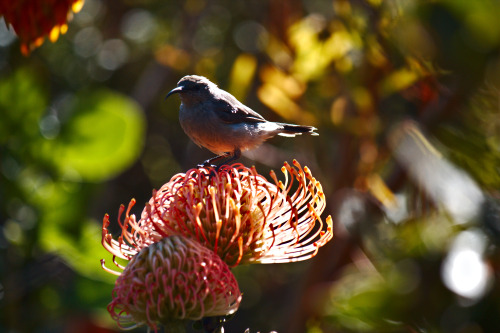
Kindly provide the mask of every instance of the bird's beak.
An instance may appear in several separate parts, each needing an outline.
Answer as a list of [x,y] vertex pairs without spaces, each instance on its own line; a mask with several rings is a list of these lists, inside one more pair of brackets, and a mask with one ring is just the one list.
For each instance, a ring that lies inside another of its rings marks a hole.
[[183,89],[182,85],[181,87],[177,87],[173,89],[166,95],[165,99],[166,99],[171,95],[175,93],[178,93],[182,91]]

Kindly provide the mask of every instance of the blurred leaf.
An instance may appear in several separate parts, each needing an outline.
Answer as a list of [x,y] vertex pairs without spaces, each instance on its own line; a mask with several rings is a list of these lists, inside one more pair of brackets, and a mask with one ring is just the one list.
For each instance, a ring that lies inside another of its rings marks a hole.
[[[300,21],[292,26],[289,31],[291,44],[295,47],[296,57],[293,67],[294,74],[303,80],[307,81],[321,77],[329,65],[335,61],[347,60],[346,56],[355,49],[360,42],[358,35],[349,33],[343,25],[339,22],[334,22],[332,31],[327,31],[326,22],[319,16],[310,16]],[[328,38],[322,38],[321,34],[328,34]],[[350,65],[346,69],[350,69]]]
[[495,145],[487,141],[489,138],[476,131],[469,131],[468,135],[464,137],[464,129],[458,130],[450,126],[443,126],[438,136],[442,143],[449,145],[450,149],[450,157],[466,170],[473,175],[475,180],[479,181],[483,185],[493,188],[498,188],[500,185],[500,172],[498,168],[500,161],[500,155]]
[[287,95],[292,99],[296,99],[303,95],[307,87],[305,83],[299,80],[295,76],[288,75],[277,67],[273,66],[263,66],[260,71],[259,74],[262,82],[275,86],[279,88]]
[[73,115],[68,122],[62,125],[60,135],[52,142],[48,142],[44,147],[44,154],[47,159],[51,159],[66,179],[77,181],[81,179],[96,182],[110,178],[134,162],[142,149],[144,140],[145,124],[144,116],[139,106],[129,98],[114,92],[103,90],[81,92],[77,97],[78,101],[74,106]]
[[102,269],[99,260],[109,257],[109,253],[100,245],[101,233],[100,224],[93,220],[84,217],[87,209],[87,204],[93,191],[89,191],[90,185],[82,184],[75,182],[65,182],[61,181],[55,182],[47,181],[32,192],[32,200],[36,202],[42,211],[41,219],[39,225],[39,242],[44,251],[56,253],[65,260],[67,264],[84,276],[96,280],[106,281],[112,283],[116,278]]
[[155,59],[161,64],[166,66],[171,67],[177,70],[185,70],[190,63],[190,58],[191,58],[190,54],[183,50],[167,44],[159,48],[155,53]]
[[329,322],[335,326],[339,325],[348,331],[361,332],[390,331],[398,328],[401,329],[401,324],[393,321],[394,312],[401,304],[400,302],[396,303],[394,295],[390,290],[390,286],[386,283],[382,277],[373,272],[354,272],[354,271],[344,276],[338,288],[333,288],[331,292],[331,296],[325,308],[325,313],[329,319]]
[[440,283],[440,257],[446,250],[447,243],[442,239],[452,239],[452,230],[444,215],[437,215],[428,219],[406,221],[396,226],[383,223],[377,224],[377,231],[373,234],[367,233],[364,238],[366,251],[375,267],[369,265],[365,267],[362,262],[350,265],[345,271],[341,279],[330,290],[330,296],[326,302],[324,310],[325,320],[334,327],[341,327],[342,331],[353,332],[401,332],[410,327],[416,328],[423,325],[431,331],[439,326],[439,318],[451,293]]
[[56,223],[45,223],[41,229],[41,245],[45,250],[57,253],[70,266],[81,275],[93,280],[97,280],[109,283],[115,283],[116,276],[104,271],[101,266],[100,259],[109,259],[111,255],[100,245],[101,233],[101,229],[95,221],[88,220],[74,221],[80,224],[81,232],[80,237],[76,241],[67,235],[61,227],[60,229]]
[[398,92],[409,87],[413,84],[419,79],[423,76],[423,70],[419,64],[415,61],[410,60],[410,64],[413,64],[413,66],[405,67],[394,71],[384,79],[381,83],[380,92],[383,96],[387,96],[396,92]]
[[271,84],[265,84],[258,89],[257,93],[260,100],[264,104],[281,116],[283,119],[290,120],[301,119],[300,122],[309,124],[314,126],[314,118],[310,114],[306,114],[297,103],[288,96],[279,88]]
[[494,87],[479,88],[466,107],[463,111],[463,121],[441,125],[436,135],[439,140],[448,147],[450,157],[455,163],[463,168],[473,175],[475,180],[490,188],[496,188],[500,187],[500,171],[498,167],[500,164],[500,153],[498,148],[500,145],[500,120],[498,116],[498,88]]
[[244,101],[248,92],[251,87],[251,82],[254,76],[257,66],[257,61],[255,57],[250,54],[246,54],[244,53],[237,57],[233,65],[231,72],[231,77],[229,91],[231,93],[240,101]]
[[447,5],[450,9],[460,16],[464,23],[466,29],[462,32],[471,44],[484,50],[489,50],[500,42],[500,29],[491,28],[497,26],[498,18],[500,15],[500,8],[497,1],[485,0],[487,1],[464,1],[446,0],[442,2]]
[[[99,260],[108,254],[100,245],[101,231],[100,225],[85,217],[89,200],[94,193],[93,185],[81,183],[82,180],[97,182],[115,175],[136,160],[142,148],[145,125],[143,113],[139,106],[129,98],[107,90],[86,91],[78,94],[72,110],[67,110],[67,119],[52,140],[43,137],[41,131],[41,120],[48,107],[48,101],[38,74],[28,69],[21,69],[0,82],[0,107],[3,112],[0,124],[0,141],[7,143],[7,148],[1,156],[4,174],[11,175],[12,187],[5,187],[7,198],[21,196],[26,205],[32,205],[38,214],[36,236],[30,237],[34,243],[26,246],[40,246],[44,251],[58,253],[70,265],[83,276],[108,282],[114,281],[114,277],[101,269]],[[10,171],[15,167],[17,171]]]
[[37,77],[31,69],[23,68],[18,70],[8,77],[0,81],[0,112],[1,116],[0,127],[0,143],[4,143],[13,137],[23,134],[27,137],[32,137],[38,135],[38,121],[45,110],[47,106],[47,98]]

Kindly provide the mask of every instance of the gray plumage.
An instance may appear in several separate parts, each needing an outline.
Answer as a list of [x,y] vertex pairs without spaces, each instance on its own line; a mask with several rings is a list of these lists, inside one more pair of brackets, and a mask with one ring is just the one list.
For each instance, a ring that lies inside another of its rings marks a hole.
[[291,137],[305,133],[317,135],[315,127],[274,122],[267,121],[258,113],[241,103],[231,94],[219,88],[213,82],[202,76],[190,75],[182,78],[178,83],[177,87],[169,92],[166,97],[175,93],[179,94],[181,101],[179,116],[181,126],[187,135],[199,146],[207,148],[218,156],[204,162],[204,166],[222,158],[233,157],[225,162],[239,158],[241,151],[257,147],[266,140],[276,135],[287,136]]

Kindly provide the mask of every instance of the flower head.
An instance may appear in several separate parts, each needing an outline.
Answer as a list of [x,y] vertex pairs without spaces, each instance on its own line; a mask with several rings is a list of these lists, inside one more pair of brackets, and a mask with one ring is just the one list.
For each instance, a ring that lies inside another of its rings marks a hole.
[[[153,191],[153,196],[142,212],[141,219],[137,222],[134,216],[127,215],[122,226],[122,246],[124,237],[129,243],[133,242],[140,249],[171,235],[181,235],[195,240],[214,251],[230,266],[253,262],[264,263],[287,262],[305,260],[315,255],[320,247],[332,238],[332,224],[330,215],[324,222],[320,216],[325,207],[325,198],[320,184],[311,174],[307,166],[303,169],[298,162],[294,161],[294,168],[286,162],[282,169],[285,179],[285,183],[278,180],[275,174],[271,171],[272,183],[257,173],[254,167],[248,168],[240,164],[222,167],[216,172],[212,169],[200,168],[176,175],[157,191]],[[123,254],[127,253],[127,248],[123,246]]]
[[[325,207],[325,198],[320,184],[311,174],[307,167],[302,168],[296,160],[292,166],[285,162],[282,171],[286,179],[283,184],[271,171],[273,183],[257,173],[254,167],[248,168],[240,164],[222,167],[218,170],[210,168],[200,168],[176,175],[156,192],[146,205],[139,220],[129,211],[136,204],[133,198],[127,208],[120,206],[118,221],[121,228],[121,236],[116,239],[107,231],[110,223],[107,213],[103,220],[102,244],[113,256],[113,261],[123,272],[114,272],[103,266],[106,270],[119,275],[113,293],[113,300],[107,308],[120,326],[146,324],[155,329],[157,323],[167,324],[169,328],[181,326],[183,320],[232,314],[239,306],[241,294],[229,267],[244,263],[267,263],[305,260],[315,255],[320,247],[333,238],[331,216],[323,222],[320,216]],[[130,260],[126,268],[120,265],[115,258]]]
[[83,7],[83,0],[39,0],[17,1],[0,1],[0,16],[4,16],[6,22],[12,25],[21,42],[21,50],[23,54],[28,55],[33,49],[42,45],[45,37],[48,36],[51,41],[55,42],[58,38],[60,34],[64,34],[67,30],[67,23],[72,11],[76,13]]
[[123,328],[131,328],[144,324],[156,330],[158,323],[168,326],[170,331],[174,332],[176,327],[182,327],[185,320],[198,320],[204,317],[211,316],[229,315],[236,311],[241,301],[241,295],[235,278],[225,263],[212,251],[193,240],[180,236],[170,236],[140,250],[130,261],[124,270],[119,276],[113,290],[113,300],[108,306],[108,310],[113,318]]

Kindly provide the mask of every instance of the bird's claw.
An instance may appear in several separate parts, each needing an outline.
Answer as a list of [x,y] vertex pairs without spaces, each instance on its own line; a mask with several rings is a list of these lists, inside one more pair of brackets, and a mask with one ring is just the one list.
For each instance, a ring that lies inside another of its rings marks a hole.
[[216,168],[219,166],[209,163],[211,162],[206,161],[202,163],[197,165],[198,168]]

